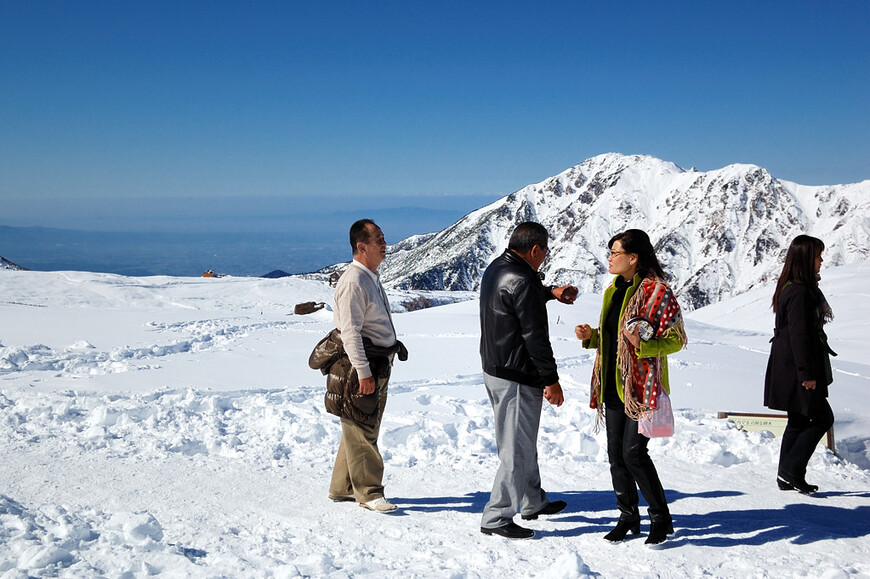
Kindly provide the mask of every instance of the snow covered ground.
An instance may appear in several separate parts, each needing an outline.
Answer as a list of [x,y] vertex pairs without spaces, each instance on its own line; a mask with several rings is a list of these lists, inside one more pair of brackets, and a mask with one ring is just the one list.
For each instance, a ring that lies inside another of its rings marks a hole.
[[836,357],[831,402],[835,412],[838,456],[820,448],[810,463],[808,479],[822,490],[812,497],[777,490],[774,482],[779,441],[768,433],[745,433],[715,415],[717,411],[761,411],[762,384],[772,320],[767,287],[692,313],[688,321],[690,347],[670,359],[677,428],[674,438],[650,442],[672,509],[677,533],[658,550],[644,548],[642,535],[615,546],[600,539],[616,520],[603,432],[594,432],[594,415],[587,404],[592,358],[572,336],[575,323],[596,321],[601,297],[584,294],[574,306],[550,304],[551,328],[567,401],[561,408],[545,407],[539,445],[542,476],[551,498],[569,502],[565,512],[529,523],[538,533],[534,541],[513,541],[481,535],[478,522],[497,466],[491,416],[479,369],[477,304],[474,300],[394,316],[412,358],[395,366],[381,439],[387,496],[401,507],[397,515],[377,515],[352,504],[332,504],[325,495],[339,435],[337,419],[323,411],[324,377],[306,366],[310,349],[331,327],[331,311],[293,316],[293,304],[310,300],[331,302],[332,289],[317,282],[291,279],[124,277],[86,272],[0,272],[0,577],[220,577],[507,577],[823,577],[870,576],[870,370],[866,352],[868,266],[824,270],[823,286],[837,316],[829,331]]

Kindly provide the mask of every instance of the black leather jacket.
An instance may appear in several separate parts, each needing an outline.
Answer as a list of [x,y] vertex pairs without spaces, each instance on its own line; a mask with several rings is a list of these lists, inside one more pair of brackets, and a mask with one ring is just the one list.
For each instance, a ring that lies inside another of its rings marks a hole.
[[540,388],[556,383],[559,379],[549,337],[546,301],[553,299],[552,288],[545,288],[535,270],[523,258],[509,250],[506,251],[489,265],[482,278],[480,292],[480,310],[481,332],[480,353],[484,372],[493,376]]

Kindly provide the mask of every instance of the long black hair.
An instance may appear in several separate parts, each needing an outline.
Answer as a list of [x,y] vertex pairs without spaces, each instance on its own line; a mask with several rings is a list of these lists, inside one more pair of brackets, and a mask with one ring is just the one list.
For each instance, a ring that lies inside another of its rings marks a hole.
[[776,286],[772,301],[772,308],[776,313],[779,297],[784,287],[789,283],[799,283],[807,285],[818,301],[819,312],[822,323],[829,321],[833,318],[831,310],[818,285],[818,280],[815,270],[815,260],[825,248],[824,242],[820,239],[807,235],[798,235],[791,243],[787,252],[784,265]]
[[612,249],[613,245],[616,241],[620,241],[625,252],[638,255],[638,263],[637,272],[643,277],[648,277],[652,275],[663,281],[667,279],[658,260],[653,246],[647,233],[639,229],[629,229],[612,237],[608,243],[608,248]]

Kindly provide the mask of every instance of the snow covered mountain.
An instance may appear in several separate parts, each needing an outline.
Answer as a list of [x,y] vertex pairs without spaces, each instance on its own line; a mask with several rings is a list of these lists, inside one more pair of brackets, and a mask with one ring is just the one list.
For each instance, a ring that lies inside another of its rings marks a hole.
[[0,269],[14,270],[19,271],[26,269],[12,262],[1,256],[0,257]]
[[485,266],[504,249],[515,224],[529,219],[542,223],[551,234],[550,256],[542,268],[548,283],[577,285],[583,292],[600,292],[609,281],[606,256],[608,240],[616,233],[629,228],[642,228],[650,234],[660,259],[686,309],[695,309],[777,278],[790,240],[803,232],[823,239],[827,247],[825,258],[827,265],[845,265],[870,259],[870,180],[851,185],[805,186],[776,179],[760,166],[739,164],[708,172],[685,170],[672,163],[649,156],[629,156],[612,153],[593,157],[555,176],[523,188],[468,215],[441,232],[411,237],[391,246],[380,269],[385,285],[392,288],[426,290],[476,290]]

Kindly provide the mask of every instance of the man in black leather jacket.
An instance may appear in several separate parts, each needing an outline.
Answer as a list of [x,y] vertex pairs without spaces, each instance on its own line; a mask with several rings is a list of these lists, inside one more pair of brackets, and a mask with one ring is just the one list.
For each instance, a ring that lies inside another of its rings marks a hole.
[[518,225],[511,236],[508,249],[490,264],[481,281],[480,304],[481,336],[480,350],[486,388],[494,411],[496,438],[500,463],[491,495],[482,516],[481,533],[512,538],[531,538],[535,533],[514,523],[513,516],[519,511],[524,520],[537,519],[539,515],[556,514],[567,506],[564,501],[550,502],[542,488],[537,459],[537,436],[543,399],[559,407],[564,399],[549,338],[546,302],[552,298],[571,305],[577,297],[577,288],[572,286],[544,287],[537,272],[548,254],[548,234],[543,226],[534,222],[525,222]]

